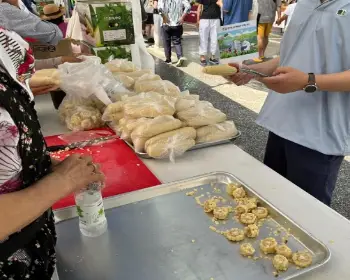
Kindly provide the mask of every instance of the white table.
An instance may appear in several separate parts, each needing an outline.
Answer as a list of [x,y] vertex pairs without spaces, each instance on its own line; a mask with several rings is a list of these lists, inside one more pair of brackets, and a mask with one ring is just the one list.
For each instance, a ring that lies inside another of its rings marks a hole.
[[[324,267],[297,279],[327,280],[325,279],[344,280],[350,279],[350,256],[349,252],[350,246],[350,221],[320,202],[249,155],[234,145],[226,145],[188,152],[182,157],[177,159],[174,164],[167,161],[149,160],[143,160],[150,170],[164,183],[175,181],[214,171],[223,171],[232,173],[259,193],[297,223],[326,244],[330,248],[332,255],[330,262]],[[68,130],[60,124],[56,112],[53,108],[49,95],[36,98],[39,118],[43,128],[44,135],[50,135],[63,133]]]

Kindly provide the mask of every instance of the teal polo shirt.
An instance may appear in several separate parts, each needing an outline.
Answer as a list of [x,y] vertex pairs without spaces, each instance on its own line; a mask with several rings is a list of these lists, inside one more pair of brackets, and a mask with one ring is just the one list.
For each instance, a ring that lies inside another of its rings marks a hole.
[[[307,93],[303,91],[285,94],[281,94],[270,91],[258,118],[257,123],[279,136],[293,142],[328,155],[350,155],[350,92],[332,92],[320,91],[313,93]],[[280,58],[280,65],[293,67],[306,73],[325,74],[335,73],[350,70],[350,0],[333,0],[327,1],[322,4],[320,0],[299,0],[290,23],[281,43]]]

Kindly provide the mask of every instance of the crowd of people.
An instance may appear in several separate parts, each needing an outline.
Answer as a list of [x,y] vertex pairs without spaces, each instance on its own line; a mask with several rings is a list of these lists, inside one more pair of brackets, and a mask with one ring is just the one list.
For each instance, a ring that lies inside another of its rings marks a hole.
[[[282,0],[257,0],[258,11],[256,18],[254,18],[253,7],[253,0],[198,0],[195,4],[197,8],[196,24],[199,30],[199,59],[202,66],[219,64],[219,53],[217,36],[220,26],[225,26],[253,20],[257,20],[258,48],[259,56],[253,60],[257,63],[265,61],[265,54],[269,41],[269,36],[275,23],[280,26],[284,21],[286,24],[286,29],[290,21],[297,2],[297,0],[290,0],[286,11],[282,14],[281,10]],[[191,4],[189,0],[146,0],[142,3],[147,15],[143,23],[144,36],[147,44],[154,44],[154,22],[153,17],[161,14],[162,20],[162,31],[160,35],[163,39],[163,43],[166,63],[172,63],[171,58],[171,46],[174,45],[178,61],[175,66],[182,66],[186,60],[183,55],[182,46],[183,25],[187,15],[191,10]]]

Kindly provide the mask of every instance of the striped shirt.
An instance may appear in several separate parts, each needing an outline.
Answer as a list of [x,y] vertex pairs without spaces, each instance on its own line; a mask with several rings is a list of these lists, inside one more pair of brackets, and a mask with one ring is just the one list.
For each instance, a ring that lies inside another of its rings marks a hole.
[[189,13],[191,9],[191,5],[189,1],[187,0],[159,0],[158,3],[158,7],[159,13],[165,15],[169,20],[168,26],[177,26],[181,25],[180,20],[184,13]]

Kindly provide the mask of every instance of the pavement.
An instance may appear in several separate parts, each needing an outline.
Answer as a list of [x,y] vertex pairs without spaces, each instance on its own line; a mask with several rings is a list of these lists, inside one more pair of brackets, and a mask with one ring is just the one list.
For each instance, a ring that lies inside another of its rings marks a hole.
[[[259,82],[251,81],[248,85],[239,87],[218,76],[209,76],[202,73],[202,68],[199,64],[198,45],[198,33],[194,25],[186,25],[184,35],[183,42],[184,54],[188,60],[186,66],[179,69],[171,65],[166,64],[161,60],[165,60],[163,49],[154,47],[147,48],[151,54],[156,57],[156,72],[161,75],[163,79],[169,80],[179,86],[182,90],[186,89],[195,94],[199,94],[202,100],[206,100],[213,103],[213,105],[226,113],[230,119],[234,120],[242,135],[236,142],[238,146],[257,159],[262,161],[267,138],[268,131],[256,124],[255,120],[267,96],[267,88]],[[349,157],[342,164],[332,202],[332,208],[350,220],[350,166]],[[281,35],[276,33],[271,36],[269,45],[266,54],[267,57],[273,57],[279,55],[279,48],[281,39]],[[173,61],[177,61],[175,56]]]

